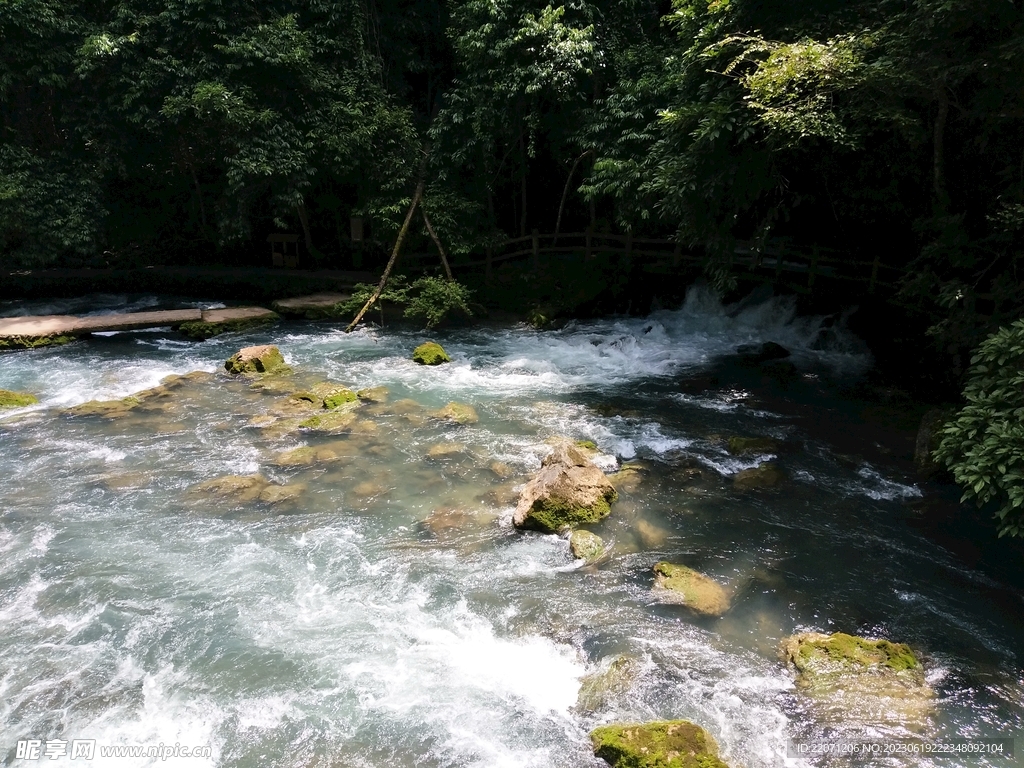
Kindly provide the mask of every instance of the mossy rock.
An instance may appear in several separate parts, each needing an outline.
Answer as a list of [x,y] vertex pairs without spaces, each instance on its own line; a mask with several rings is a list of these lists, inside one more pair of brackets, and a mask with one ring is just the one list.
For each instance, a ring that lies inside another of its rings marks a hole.
[[350,411],[329,411],[325,413],[319,413],[299,422],[299,427],[314,432],[324,432],[328,434],[336,434],[349,431],[356,422],[356,415]]
[[573,531],[569,540],[570,550],[574,558],[590,563],[598,559],[604,554],[605,548],[604,541],[597,535],[589,531],[579,529]]
[[323,407],[330,410],[334,410],[343,406],[357,401],[357,394],[348,388],[339,387],[333,389],[323,397]]
[[582,678],[575,708],[578,712],[593,713],[609,707],[615,698],[625,696],[640,675],[642,665],[637,659],[623,654],[602,661],[599,669]]
[[100,417],[110,419],[114,419],[126,416],[142,402],[136,396],[129,396],[119,400],[103,401],[92,400],[64,410],[63,414],[70,417]]
[[357,391],[356,395],[359,400],[371,403],[384,403],[388,401],[389,391],[385,386],[378,386],[376,387],[364,388]]
[[597,445],[594,441],[586,439],[573,440],[575,446],[582,450],[597,453],[599,449]]
[[201,320],[195,321],[188,321],[178,326],[179,332],[192,339],[203,340],[227,333],[234,332],[243,332],[271,325],[279,322],[280,316],[275,313],[269,313],[255,317],[248,317],[220,322],[210,322]]
[[414,362],[424,365],[437,365],[451,362],[451,359],[445,351],[442,346],[434,342],[425,342],[417,347],[414,351],[412,357]]
[[274,459],[275,464],[282,467],[301,466],[337,461],[341,458],[334,450],[321,446],[303,446],[279,453]]
[[195,485],[189,491],[195,494],[224,498],[240,502],[248,502],[258,500],[265,489],[270,486],[270,481],[261,475],[256,474],[252,475],[230,475],[218,477]]
[[882,639],[874,640],[841,633],[828,635],[817,633],[802,633],[783,640],[782,652],[785,659],[808,681],[823,675],[848,674],[868,671],[887,674],[910,673],[916,676],[922,674],[922,665],[908,645]]
[[628,493],[634,493],[639,487],[642,481],[642,474],[643,466],[636,464],[624,464],[619,471],[608,475],[608,479],[617,491]]
[[679,603],[700,616],[718,617],[729,611],[730,603],[729,597],[724,587],[708,577],[688,567],[663,561],[654,565],[655,579],[655,589],[663,599]]
[[728,441],[728,450],[730,454],[738,456],[756,454],[776,454],[780,452],[782,445],[781,441],[768,437],[731,437]]
[[38,398],[29,393],[0,389],[0,409],[23,407],[39,403]]
[[536,530],[547,533],[556,533],[565,529],[598,522],[609,514],[618,494],[605,475],[589,459],[583,451],[570,443],[561,443],[543,460],[541,470],[523,488],[512,522],[516,528]]
[[771,462],[762,462],[756,467],[740,471],[734,475],[733,481],[736,488],[746,490],[768,488],[774,488],[783,482],[785,475],[777,465]]
[[277,485],[271,484],[264,488],[259,495],[259,501],[269,504],[276,505],[281,505],[293,503],[304,494],[306,489],[304,485],[296,484]]
[[430,414],[435,418],[441,419],[463,425],[473,424],[479,421],[478,414],[472,406],[456,402],[450,402],[445,407]]
[[225,369],[231,374],[260,374],[281,373],[289,370],[279,349],[273,345],[262,345],[242,349],[225,362]]
[[704,729],[688,721],[681,720],[651,722],[643,724],[615,724],[599,727],[590,734],[595,755],[605,760],[614,768],[728,768],[727,764],[717,757],[717,744]]
[[28,336],[22,335],[0,336],[0,351],[9,350],[29,349],[67,344],[75,340],[76,336],[68,334],[52,334],[44,336]]

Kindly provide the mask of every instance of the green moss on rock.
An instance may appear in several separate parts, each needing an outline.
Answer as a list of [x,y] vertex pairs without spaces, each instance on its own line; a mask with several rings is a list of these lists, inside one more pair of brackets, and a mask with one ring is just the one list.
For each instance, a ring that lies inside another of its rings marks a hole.
[[29,393],[0,389],[0,409],[23,407],[35,404],[39,402],[35,396]]
[[660,591],[663,596],[671,596],[673,602],[677,602],[701,616],[720,616],[729,610],[730,602],[728,594],[722,586],[712,579],[688,567],[662,561],[654,565],[655,579],[655,589]]
[[575,440],[574,443],[578,448],[585,450],[594,452],[598,451],[598,447],[596,443],[591,440],[582,439],[580,440]]
[[327,409],[332,410],[357,401],[357,394],[351,390],[343,387],[339,387],[332,390],[323,397],[323,407]]
[[62,413],[71,417],[84,417],[93,416],[111,419],[119,418],[127,415],[142,402],[137,396],[129,396],[119,400],[103,401],[92,400],[67,409]]
[[195,340],[204,340],[219,335],[232,332],[243,332],[274,324],[280,320],[280,316],[275,313],[271,313],[259,316],[235,319],[222,322],[190,321],[181,324],[177,329],[184,335]]
[[357,418],[355,414],[347,410],[334,410],[317,414],[300,422],[298,426],[303,429],[331,434],[349,431],[355,423]]
[[44,336],[30,336],[22,335],[0,336],[0,351],[7,350],[29,349],[67,344],[75,340],[76,336],[68,334],[52,334]]
[[887,670],[893,672],[915,671],[921,668],[920,662],[908,645],[884,640],[873,640],[842,633],[827,635],[816,633],[805,633],[788,638],[784,643],[784,656],[800,673],[810,675],[869,670]]
[[614,768],[729,768],[726,764],[717,757],[717,745],[704,729],[688,721],[681,720],[651,722],[644,724],[614,724],[600,727],[591,732],[591,739],[595,755],[605,760]]
[[414,351],[412,357],[414,362],[424,365],[437,365],[445,363],[449,363],[451,359],[442,347],[435,342],[425,342],[417,347]]
[[570,549],[574,558],[583,560],[589,563],[595,561],[603,555],[605,547],[604,542],[600,537],[590,531],[582,530],[576,530],[571,533],[569,541]]
[[279,349],[272,345],[262,345],[242,349],[225,362],[225,369],[231,374],[255,374],[278,373],[286,371],[288,367]]

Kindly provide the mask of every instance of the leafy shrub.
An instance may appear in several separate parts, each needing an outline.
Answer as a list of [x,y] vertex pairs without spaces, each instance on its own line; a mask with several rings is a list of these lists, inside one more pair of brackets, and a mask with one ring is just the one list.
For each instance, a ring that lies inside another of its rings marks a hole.
[[[458,310],[471,317],[472,312],[469,306],[472,292],[458,281],[430,276],[422,277],[409,284],[404,276],[395,275],[390,280],[372,309],[386,303],[405,307],[404,318],[425,320],[427,328],[436,327],[452,310]],[[354,288],[351,298],[339,305],[339,310],[344,313],[356,313],[376,290],[376,285],[358,284]]]
[[964,488],[963,501],[974,499],[979,506],[993,501],[998,503],[999,535],[1024,536],[1024,320],[1019,320],[986,338],[973,356],[966,386],[963,393],[966,404],[942,430],[942,439],[934,455],[936,460],[950,468],[956,481]]

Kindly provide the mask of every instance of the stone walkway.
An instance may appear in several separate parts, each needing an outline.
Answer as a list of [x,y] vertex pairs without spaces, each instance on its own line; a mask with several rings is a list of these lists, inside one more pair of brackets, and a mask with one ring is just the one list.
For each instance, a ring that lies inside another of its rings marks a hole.
[[227,323],[234,321],[247,321],[276,315],[271,310],[260,307],[233,307],[211,310],[188,309],[84,316],[59,315],[0,318],[0,348],[24,348],[44,345],[51,339],[58,343],[67,339],[62,337],[75,337],[97,332],[124,331],[168,326],[175,327],[187,322]]

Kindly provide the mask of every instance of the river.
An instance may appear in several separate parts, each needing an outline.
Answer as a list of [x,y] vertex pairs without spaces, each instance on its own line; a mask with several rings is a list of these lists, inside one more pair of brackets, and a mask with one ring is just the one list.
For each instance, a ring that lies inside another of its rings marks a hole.
[[[103,745],[206,745],[210,757],[104,758],[97,765],[364,767],[596,767],[587,733],[602,723],[685,717],[708,729],[733,768],[852,765],[928,766],[1024,765],[1022,758],[799,758],[787,756],[787,740],[1011,737],[1024,732],[1024,606],[1020,590],[957,556],[908,523],[922,487],[897,463],[850,455],[839,445],[845,417],[836,389],[866,374],[871,356],[840,324],[825,330],[821,318],[800,318],[782,298],[727,308],[706,290],[692,289],[684,306],[643,317],[576,322],[557,330],[481,326],[430,334],[453,356],[452,364],[427,368],[410,362],[411,349],[429,336],[420,330],[367,328],[346,336],[338,323],[297,323],[195,343],[164,330],[118,334],[0,357],[0,388],[32,391],[42,404],[0,416],[0,755],[17,767],[16,741],[88,739]],[[365,407],[365,431],[340,438],[276,431],[258,418],[282,399],[225,376],[184,388],[166,407],[115,419],[66,417],[59,410],[93,399],[120,398],[191,370],[217,372],[238,347],[276,343],[299,378],[389,389],[389,403]],[[908,643],[920,653],[936,695],[933,708],[916,719],[865,707],[842,713],[801,693],[776,653],[784,636],[809,630],[854,632]],[[615,545],[607,560],[594,567],[574,562],[565,538],[513,530],[514,488],[528,479],[558,436],[595,441],[603,469],[640,461],[640,481],[593,530]],[[734,605],[721,619],[696,618],[651,596],[652,567],[659,559],[685,563],[729,586]],[[724,444],[729,435],[775,437],[789,446],[776,457],[789,479],[775,490],[737,492],[730,476],[768,457],[731,457]],[[188,489],[223,474],[256,474],[300,490],[297,499],[277,504],[202,498]],[[738,345],[771,340],[790,348],[795,369],[776,398],[759,394],[761,373],[728,363]],[[99,296],[75,302],[5,304],[3,314],[166,308],[167,298]],[[620,655],[632,658],[634,673],[595,707],[578,706],[581,681]],[[801,407],[835,408],[837,440],[805,430],[793,413]],[[473,405],[480,421],[462,426],[429,417],[450,400]],[[327,460],[290,466],[280,454],[301,445],[328,446]],[[719,380],[700,388],[686,384],[714,370]],[[61,755],[45,765],[87,764]]]

